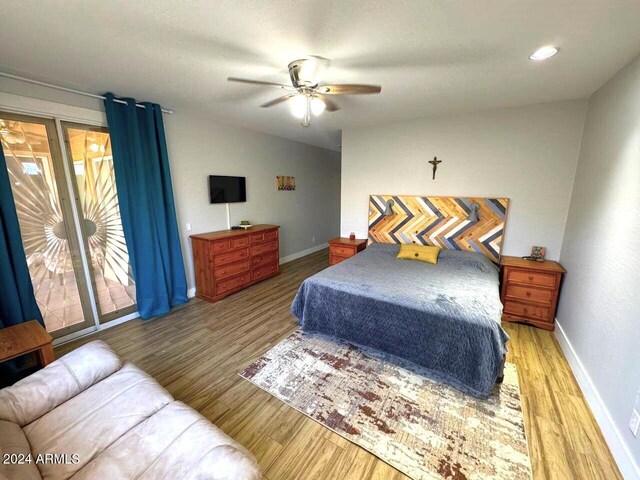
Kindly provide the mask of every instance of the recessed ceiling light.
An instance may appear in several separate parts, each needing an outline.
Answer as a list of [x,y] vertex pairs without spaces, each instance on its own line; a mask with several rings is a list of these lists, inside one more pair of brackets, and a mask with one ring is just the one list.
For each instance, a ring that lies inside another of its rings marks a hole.
[[544,46],[535,51],[535,52],[528,57],[532,60],[544,60],[549,58],[557,54],[558,50],[556,47],[550,46]]

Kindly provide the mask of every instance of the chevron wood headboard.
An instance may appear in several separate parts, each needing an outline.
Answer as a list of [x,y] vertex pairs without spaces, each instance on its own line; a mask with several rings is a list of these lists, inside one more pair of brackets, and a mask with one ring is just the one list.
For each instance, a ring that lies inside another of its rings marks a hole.
[[[369,241],[380,243],[436,245],[446,249],[466,250],[482,253],[495,262],[499,262],[510,199],[504,198],[400,196],[388,195],[371,195],[369,201]],[[471,205],[474,201],[480,205],[477,222],[471,222],[467,220]],[[388,200],[393,200],[393,215],[388,216],[384,215]]]

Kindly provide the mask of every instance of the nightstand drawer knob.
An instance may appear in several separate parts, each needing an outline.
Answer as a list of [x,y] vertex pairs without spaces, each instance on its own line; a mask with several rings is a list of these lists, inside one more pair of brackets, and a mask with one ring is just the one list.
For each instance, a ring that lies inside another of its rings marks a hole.
[[534,277],[531,275],[528,277],[529,281],[533,281]]
[[531,296],[531,292],[529,291],[527,291],[526,294],[527,297],[530,297]]

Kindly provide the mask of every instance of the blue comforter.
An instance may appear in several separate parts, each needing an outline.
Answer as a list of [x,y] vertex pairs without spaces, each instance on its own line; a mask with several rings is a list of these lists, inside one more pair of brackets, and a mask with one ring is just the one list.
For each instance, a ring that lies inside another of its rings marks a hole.
[[299,320],[303,330],[320,332],[338,337],[357,344],[365,345],[408,360],[427,368],[439,379],[467,393],[480,397],[487,397],[497,379],[509,337],[500,325],[502,306],[499,297],[499,279],[497,266],[481,254],[451,250],[441,250],[437,265],[417,261],[396,259],[398,245],[373,244],[364,251],[305,280],[297,293],[292,305],[292,312]]

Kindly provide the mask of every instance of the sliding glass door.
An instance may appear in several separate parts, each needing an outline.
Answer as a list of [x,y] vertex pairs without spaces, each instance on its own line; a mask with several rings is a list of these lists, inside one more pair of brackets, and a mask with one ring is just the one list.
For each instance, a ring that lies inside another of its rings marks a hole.
[[88,293],[82,286],[87,284],[83,272],[79,244],[74,226],[73,217],[65,183],[65,175],[54,120],[7,114],[0,114],[0,134],[20,226],[25,253],[36,298],[48,331],[58,336],[94,325]]
[[37,302],[44,317],[46,328],[55,338],[96,325],[96,320],[107,321],[135,311],[135,290],[120,220],[108,134],[108,130],[83,125],[67,124],[61,125],[66,141],[66,166],[55,120],[0,112],[0,137],[6,160],[22,236],[24,249]]
[[67,156],[71,164],[71,174],[74,178],[73,185],[80,215],[83,219],[80,223],[81,231],[90,260],[91,278],[101,322],[108,321],[135,311],[135,285],[129,261],[129,257],[122,227],[115,180],[109,133],[106,128],[62,122]]

